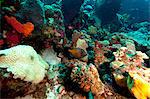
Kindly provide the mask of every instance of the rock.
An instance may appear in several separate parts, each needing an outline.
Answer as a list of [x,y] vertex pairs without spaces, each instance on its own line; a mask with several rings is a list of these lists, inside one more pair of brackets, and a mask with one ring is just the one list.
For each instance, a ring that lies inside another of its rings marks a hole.
[[75,67],[73,68],[70,77],[71,75],[71,79],[72,81],[77,83],[78,85],[79,83],[80,88],[84,90],[85,92],[89,92],[91,91],[94,95],[98,95],[102,92],[104,91],[104,85],[100,79],[99,80],[99,76],[98,72],[96,68],[93,64],[89,64],[89,66],[86,65],[86,63],[79,61],[74,64]]
[[145,53],[150,57],[150,50]]

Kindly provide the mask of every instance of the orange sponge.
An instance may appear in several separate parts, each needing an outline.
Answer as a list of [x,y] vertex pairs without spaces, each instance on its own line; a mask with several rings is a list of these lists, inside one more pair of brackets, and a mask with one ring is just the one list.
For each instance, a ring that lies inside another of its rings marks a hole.
[[15,17],[13,17],[5,16],[5,18],[8,24],[10,24],[17,32],[21,33],[25,36],[27,36],[25,37],[29,36],[34,29],[34,25],[30,22],[25,23],[27,24],[22,24],[18,21],[17,21]]

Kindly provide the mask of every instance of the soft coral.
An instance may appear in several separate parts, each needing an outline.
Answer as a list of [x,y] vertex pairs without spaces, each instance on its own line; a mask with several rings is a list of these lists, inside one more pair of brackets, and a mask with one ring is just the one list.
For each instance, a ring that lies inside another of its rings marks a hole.
[[7,16],[4,16],[8,24],[10,24],[17,32],[22,33],[25,37],[29,36],[34,29],[34,25],[30,22],[24,23],[26,24],[22,24],[18,21],[17,21],[15,17],[10,17],[6,15]]

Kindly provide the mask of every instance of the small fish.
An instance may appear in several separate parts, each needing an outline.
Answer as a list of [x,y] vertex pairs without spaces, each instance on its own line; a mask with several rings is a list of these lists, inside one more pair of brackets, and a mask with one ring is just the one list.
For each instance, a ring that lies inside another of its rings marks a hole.
[[72,48],[74,49],[69,49],[68,51],[72,57],[77,58],[81,58],[87,55],[87,54],[83,49],[77,48]]

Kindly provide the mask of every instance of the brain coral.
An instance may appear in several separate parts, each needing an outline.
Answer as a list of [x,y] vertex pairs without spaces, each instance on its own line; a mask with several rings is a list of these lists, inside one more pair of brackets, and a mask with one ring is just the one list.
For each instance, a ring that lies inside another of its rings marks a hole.
[[48,69],[48,64],[44,61],[43,60],[31,46],[21,45],[20,45],[4,50],[0,50],[0,68],[7,68],[7,71],[12,73],[13,74],[14,74],[13,78],[20,78],[25,81],[28,81],[34,83],[39,83],[42,79],[43,81],[43,79],[45,75],[47,67]]

